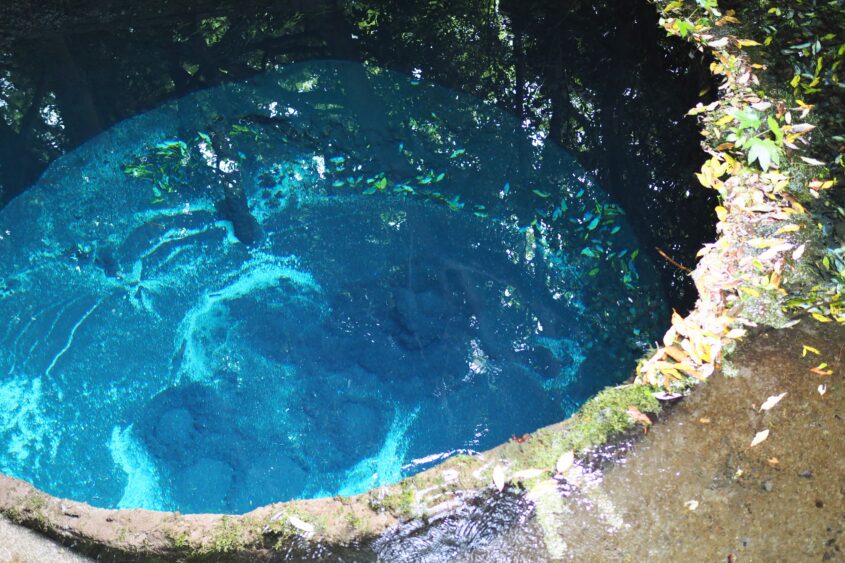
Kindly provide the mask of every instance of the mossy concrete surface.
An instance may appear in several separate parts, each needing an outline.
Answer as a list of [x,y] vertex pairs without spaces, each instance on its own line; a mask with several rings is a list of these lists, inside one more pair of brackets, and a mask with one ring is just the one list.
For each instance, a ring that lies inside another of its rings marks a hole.
[[549,484],[560,469],[560,456],[582,453],[639,424],[651,424],[647,415],[659,413],[660,406],[648,386],[626,385],[604,390],[585,404],[574,417],[475,456],[460,456],[392,486],[377,488],[363,495],[288,502],[263,507],[241,516],[207,514],[187,515],[139,510],[108,510],[73,501],[54,498],[17,479],[0,475],[0,512],[11,521],[36,529],[66,544],[74,544],[80,552],[107,558],[150,560],[157,558],[180,560],[252,560],[273,558],[278,553],[292,554],[318,546],[359,546],[405,520],[439,518],[458,511],[468,499],[508,487],[529,490]]

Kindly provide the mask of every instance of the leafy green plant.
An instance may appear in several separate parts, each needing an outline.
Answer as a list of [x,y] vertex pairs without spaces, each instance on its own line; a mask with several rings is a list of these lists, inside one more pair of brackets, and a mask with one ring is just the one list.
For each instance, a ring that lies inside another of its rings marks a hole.
[[730,129],[727,141],[733,143],[735,148],[747,150],[747,164],[752,164],[756,161],[764,172],[771,167],[779,168],[781,160],[784,140],[783,132],[775,118],[769,114],[766,118],[764,127],[763,114],[750,107],[743,110],[735,110],[729,113],[737,124]]

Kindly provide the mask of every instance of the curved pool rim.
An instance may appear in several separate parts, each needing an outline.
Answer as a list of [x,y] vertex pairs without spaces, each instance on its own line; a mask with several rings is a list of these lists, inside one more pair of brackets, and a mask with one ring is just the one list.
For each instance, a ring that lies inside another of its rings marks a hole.
[[[431,525],[446,517],[455,515],[470,502],[499,496],[516,501],[531,486],[554,478],[557,470],[552,466],[539,467],[541,475],[528,475],[523,468],[543,457],[560,455],[561,438],[582,432],[592,421],[583,412],[602,395],[614,396],[632,391],[652,393],[639,384],[625,383],[598,393],[569,418],[471,456],[451,457],[420,473],[355,496],[294,500],[269,504],[240,515],[205,513],[187,514],[139,509],[112,509],[95,507],[87,503],[53,496],[20,479],[0,473],[0,514],[17,524],[26,526],[92,557],[109,556],[127,560],[147,561],[151,558],[215,560],[222,555],[228,560],[252,561],[282,553],[290,558],[348,550],[371,549],[374,540],[404,525],[414,529]],[[621,440],[639,440],[643,433],[608,431],[605,444]],[[641,410],[650,414],[650,407],[641,404]],[[618,414],[625,414],[624,407],[617,407]],[[499,483],[499,471],[505,478]]]

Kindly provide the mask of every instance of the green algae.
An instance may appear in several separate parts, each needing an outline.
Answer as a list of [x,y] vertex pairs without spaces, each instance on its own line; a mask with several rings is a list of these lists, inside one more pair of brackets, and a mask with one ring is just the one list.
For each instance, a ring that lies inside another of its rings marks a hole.
[[375,511],[379,511],[386,510],[398,517],[409,519],[415,515],[416,497],[416,490],[419,488],[415,478],[403,479],[396,487],[377,489],[370,491],[368,500],[370,508]]
[[518,450],[513,459],[517,468],[535,468],[552,469],[561,454],[570,451],[582,453],[591,448],[605,444],[613,437],[631,429],[636,423],[628,412],[629,407],[634,407],[642,413],[659,413],[661,408],[650,387],[642,385],[624,385],[603,390],[591,399],[568,421],[564,424],[564,428],[548,427],[532,434],[530,438],[521,444],[513,444],[512,448]]

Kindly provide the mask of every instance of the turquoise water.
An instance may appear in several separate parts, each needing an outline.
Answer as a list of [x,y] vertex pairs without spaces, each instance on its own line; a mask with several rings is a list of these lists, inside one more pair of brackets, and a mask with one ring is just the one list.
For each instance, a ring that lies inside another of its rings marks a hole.
[[479,451],[567,416],[593,392],[624,379],[665,315],[662,291],[622,212],[563,150],[524,128],[513,116],[471,97],[380,68],[323,60],[287,66],[248,81],[201,91],[119,124],[54,163],[37,183],[0,213],[0,469],[55,494],[100,506],[239,513],[272,501],[359,493],[421,470],[453,454]]

